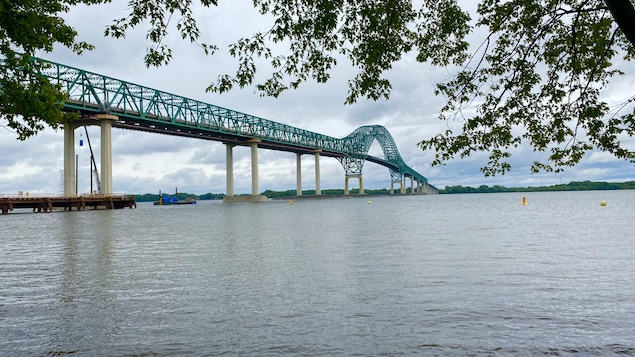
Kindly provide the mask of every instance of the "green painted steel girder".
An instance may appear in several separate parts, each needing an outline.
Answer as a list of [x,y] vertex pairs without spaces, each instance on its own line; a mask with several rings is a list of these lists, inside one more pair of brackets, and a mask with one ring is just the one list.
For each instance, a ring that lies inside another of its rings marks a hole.
[[[122,120],[129,120],[144,127],[169,127],[175,130],[169,133],[175,135],[193,131],[215,135],[216,140],[230,142],[258,139],[287,151],[306,152],[320,150],[338,158],[347,173],[361,174],[364,162],[371,161],[389,168],[393,181],[408,176],[426,184],[428,179],[405,164],[391,135],[385,127],[378,125],[362,126],[343,138],[336,138],[302,129],[210,104],[120,80],[69,66],[38,58],[31,58],[38,65],[41,74],[54,84],[59,85],[69,95],[63,110],[77,111],[85,115],[104,113],[116,115]],[[376,139],[383,150],[384,158],[379,158],[368,155],[368,151]]]

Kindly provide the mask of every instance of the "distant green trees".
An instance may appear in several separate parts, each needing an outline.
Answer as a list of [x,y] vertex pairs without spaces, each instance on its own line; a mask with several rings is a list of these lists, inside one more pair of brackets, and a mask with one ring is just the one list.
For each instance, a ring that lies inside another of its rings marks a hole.
[[457,185],[455,186],[447,186],[443,189],[438,190],[440,194],[476,193],[518,192],[530,192],[553,191],[576,191],[599,190],[620,190],[635,189],[635,181],[620,183],[594,182],[590,181],[574,181],[567,184],[559,184],[550,186],[532,187],[516,187],[508,188],[503,186],[495,185],[491,187],[486,185],[482,185],[477,188],[466,186]]
[[[183,192],[176,195],[180,200],[185,200],[191,197],[193,197],[198,200],[222,200],[225,196],[225,194],[218,194],[208,193],[201,195],[196,195],[188,193]],[[135,195],[136,202],[151,202],[158,201],[159,197],[159,194],[151,194],[148,193],[144,194]]]
[[[261,194],[267,197],[273,199],[277,198],[296,197],[296,190],[276,191],[266,190]],[[344,189],[327,189],[325,190],[321,190],[321,194],[327,196],[342,196],[346,193]],[[375,190],[369,189],[365,189],[364,192],[367,195],[375,195],[390,194],[390,191],[387,189],[379,189]],[[315,190],[303,190],[302,194],[308,196],[315,195]],[[350,195],[359,195],[359,189],[356,188],[348,190]]]
[[[635,181],[619,183],[615,183],[584,181],[574,181],[569,183],[549,186],[533,187],[508,187],[497,185],[492,186],[482,185],[478,187],[473,187],[457,185],[453,186],[446,186],[445,189],[439,189],[440,194],[484,193],[515,192],[565,191],[608,190],[624,190],[635,189]],[[225,194],[221,194],[207,193],[202,195],[198,195],[182,192],[177,195],[179,199],[184,200],[190,197],[194,197],[198,200],[221,200],[225,198]],[[296,190],[277,191],[267,190],[261,194],[271,199],[291,198],[296,196]],[[136,202],[151,202],[156,201],[160,198],[158,194],[140,194],[135,196]],[[344,196],[344,189],[326,189],[321,191],[322,196]],[[390,195],[390,189],[364,189],[365,195]],[[302,194],[308,196],[315,195],[315,190],[303,190]],[[359,189],[349,189],[349,195],[354,196],[359,194]],[[410,188],[407,188],[405,193],[410,194]],[[398,195],[398,190],[395,190],[393,194]]]
[[[258,94],[275,97],[308,81],[328,82],[337,65],[348,64],[348,92],[344,102],[351,105],[359,99],[387,100],[393,90],[390,73],[404,59],[431,65],[446,77],[435,86],[434,93],[444,99],[438,117],[447,129],[421,141],[418,146],[435,154],[432,164],[436,165],[482,152],[490,156],[480,171],[487,176],[506,173],[511,169],[510,158],[517,147],[526,146],[543,153],[531,166],[531,171],[558,171],[576,164],[590,151],[602,151],[635,164],[635,150],[621,142],[622,138],[635,135],[635,96],[628,88],[621,103],[610,103],[603,93],[633,66],[625,65],[635,59],[635,9],[633,0],[472,0],[363,0],[322,1],[308,0],[251,0],[253,7],[266,17],[261,27],[231,39],[231,30],[221,35],[203,32],[207,26],[196,17],[229,16],[219,12],[218,0],[127,0],[124,14],[104,29],[104,36],[122,39],[135,30],[146,30],[146,52],[143,62],[149,67],[167,65],[172,59],[171,33],[199,47],[203,53],[211,56],[218,52],[234,57],[234,68],[222,71],[206,90],[221,93],[237,88],[253,87]],[[31,61],[30,57],[63,46],[79,55],[95,46],[79,40],[79,34],[65,19],[72,8],[109,3],[113,0],[0,0],[0,128],[8,128],[22,141],[47,127],[59,128],[77,118],[77,113],[62,113],[62,103],[68,98],[62,86],[50,83],[39,76],[43,64]],[[210,58],[210,65],[200,72],[218,70]],[[199,8],[208,8],[210,12],[200,13]],[[221,46],[229,35],[231,43]],[[429,71],[431,67],[421,67],[420,71]]]

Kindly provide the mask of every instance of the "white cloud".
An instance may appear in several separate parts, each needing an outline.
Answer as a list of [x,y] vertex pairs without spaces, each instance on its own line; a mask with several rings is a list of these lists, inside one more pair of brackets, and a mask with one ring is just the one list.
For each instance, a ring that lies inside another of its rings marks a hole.
[[[627,180],[635,177],[634,166],[602,153],[592,153],[577,167],[560,174],[530,175],[529,167],[536,158],[545,156],[530,149],[522,149],[514,152],[512,173],[486,179],[478,169],[487,162],[487,153],[450,161],[446,166],[429,167],[435,153],[421,150],[416,144],[455,124],[438,121],[437,114],[444,101],[433,93],[434,84],[448,77],[448,71],[418,63],[409,54],[386,75],[391,80],[393,89],[390,101],[375,102],[362,99],[350,107],[343,104],[347,91],[347,80],[356,74],[342,60],[334,70],[331,79],[327,84],[306,83],[297,90],[285,93],[276,99],[259,97],[252,88],[221,94],[206,93],[205,89],[219,74],[233,71],[237,62],[225,53],[206,58],[199,47],[180,40],[175,34],[165,41],[174,48],[174,58],[170,65],[159,68],[146,68],[143,59],[147,45],[143,28],[129,33],[125,39],[119,40],[103,37],[103,30],[113,19],[125,15],[126,3],[119,1],[92,7],[76,6],[65,18],[78,30],[80,39],[96,44],[95,50],[78,57],[64,48],[41,56],[54,61],[258,116],[271,120],[336,137],[344,137],[361,125],[383,124],[392,135],[405,162],[428,178],[431,184],[440,187],[459,184],[472,186],[487,185],[525,186],[554,184],[576,180]],[[178,190],[197,194],[225,192],[225,146],[216,142],[113,129],[113,188],[116,193],[140,193]],[[22,142],[15,140],[15,134],[0,130],[0,143],[5,154],[0,155],[0,193],[14,193],[18,190],[54,194],[60,191],[60,172],[63,168],[63,133],[47,129],[36,137]],[[221,2],[220,8],[195,10],[202,33],[201,42],[214,42],[224,50],[233,40],[268,28],[270,20],[261,18],[249,3]],[[261,150],[259,154],[260,191],[295,189],[295,155],[287,152]],[[251,193],[251,168],[249,147],[235,147],[234,152],[235,193]],[[344,187],[344,171],[337,159],[322,157],[320,163],[321,189]],[[368,162],[364,166],[364,188],[390,188],[390,176],[387,168]],[[618,80],[605,94],[613,102],[626,99],[624,93],[630,93],[635,66],[629,62],[624,69],[629,75]],[[79,176],[80,192],[88,192],[90,185],[89,152],[84,148],[76,148],[80,159]],[[302,185],[305,190],[315,188],[315,163],[313,155],[302,155]],[[96,157],[100,154],[98,127],[88,127]],[[357,180],[351,180],[351,187],[357,187]],[[83,128],[76,131],[77,140]]]

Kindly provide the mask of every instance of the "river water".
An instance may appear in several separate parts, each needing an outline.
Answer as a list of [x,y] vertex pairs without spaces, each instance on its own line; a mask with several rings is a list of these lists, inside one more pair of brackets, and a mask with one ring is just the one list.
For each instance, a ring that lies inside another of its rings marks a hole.
[[[0,218],[0,356],[201,356],[224,355],[259,356],[301,355],[306,356],[452,355],[483,356],[550,355],[635,355],[635,191],[596,191],[590,192],[522,193],[349,198],[237,204],[203,201],[195,205],[165,206],[140,205],[135,209],[41,213],[15,212]],[[520,205],[524,194],[528,205]]]

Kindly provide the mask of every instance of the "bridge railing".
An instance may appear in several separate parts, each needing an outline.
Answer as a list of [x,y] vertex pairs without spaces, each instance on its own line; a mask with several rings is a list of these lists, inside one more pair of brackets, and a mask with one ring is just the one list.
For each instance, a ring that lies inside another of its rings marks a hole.
[[165,122],[215,131],[241,134],[248,136],[317,149],[341,152],[343,147],[340,139],[279,123],[248,114],[135,84],[61,64],[40,59],[33,59],[43,64],[42,74],[55,84],[60,84],[69,96],[67,108],[77,110],[95,112],[111,112],[120,116]]
[[42,75],[48,78],[52,83],[60,85],[69,97],[65,107],[69,110],[99,113],[112,113],[119,116],[159,123],[168,123],[179,126],[220,133],[228,133],[311,149],[324,150],[362,160],[368,158],[368,152],[374,140],[378,140],[384,153],[385,160],[380,159],[392,172],[398,172],[400,176],[405,175],[411,176],[423,182],[427,182],[426,178],[404,163],[389,132],[382,126],[377,125],[360,127],[349,135],[341,139],[317,133],[192,99],[146,87],[77,68],[37,58],[33,58],[39,65]]

